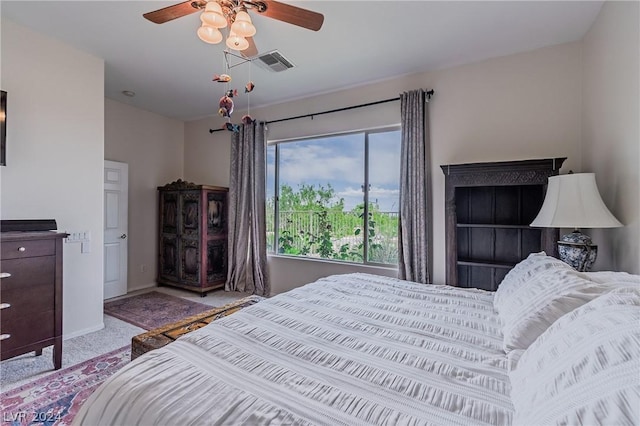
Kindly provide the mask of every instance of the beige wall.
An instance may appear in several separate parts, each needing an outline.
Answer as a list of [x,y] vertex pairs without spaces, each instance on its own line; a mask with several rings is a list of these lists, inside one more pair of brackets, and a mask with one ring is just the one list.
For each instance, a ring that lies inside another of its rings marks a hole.
[[104,107],[104,60],[79,51],[6,20],[1,21],[1,87],[8,92],[7,142],[7,166],[0,168],[1,192],[0,216],[5,219],[52,218],[57,220],[58,230],[75,231],[91,231],[91,253],[80,253],[80,244],[64,244],[63,281],[63,331],[66,338],[102,328],[103,260],[103,185]]
[[129,163],[128,262],[128,291],[156,285],[158,217],[157,208],[157,187],[183,177],[184,131],[184,123],[152,113],[109,99],[105,99],[105,140],[104,151],[105,159]]
[[[434,246],[433,281],[440,284],[445,282],[444,231],[444,177],[439,164],[509,160],[566,156],[565,170],[580,168],[581,43],[570,43],[439,71],[408,76],[339,92],[254,110],[250,112],[255,119],[270,120],[396,97],[403,91],[419,88],[433,88],[436,93],[429,106],[430,110],[434,224]],[[228,185],[229,161],[229,134],[225,132],[209,134],[208,128],[220,126],[221,120],[216,117],[187,123],[185,145],[185,175],[199,181],[221,185]],[[398,124],[400,120],[399,102],[316,117],[269,125],[269,139],[274,140]],[[273,291],[277,293],[308,282],[318,275],[369,270],[365,268],[304,260],[292,260],[274,256],[268,259]],[[238,118],[245,112],[236,112]]]
[[268,260],[272,295],[279,294],[329,275],[334,274],[344,274],[357,272],[366,273],[391,277],[397,277],[397,269],[376,267],[320,260],[316,260],[298,259],[293,257],[279,256],[270,256]]
[[228,186],[230,169],[230,138],[227,132],[220,132],[210,135],[209,130],[212,119],[206,119],[185,123],[184,168],[184,179],[191,182],[216,186]]
[[626,226],[622,228],[589,230],[589,234],[599,246],[599,254],[594,269],[617,269],[640,274],[640,176],[638,171],[640,166],[640,94],[639,81],[640,33],[639,28],[640,6],[639,2],[618,2],[610,1],[605,3],[598,17],[584,39],[583,52],[582,121],[583,161],[583,171],[596,173],[596,179],[602,197],[614,215]]

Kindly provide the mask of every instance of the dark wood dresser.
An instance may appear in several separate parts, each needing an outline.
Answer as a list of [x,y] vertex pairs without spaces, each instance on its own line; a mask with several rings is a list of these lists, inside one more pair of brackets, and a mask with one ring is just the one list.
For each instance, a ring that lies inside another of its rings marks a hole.
[[227,198],[228,188],[196,184],[179,180],[158,188],[159,194],[159,257],[157,281],[159,285],[169,285],[197,292],[204,296],[209,291],[224,287],[227,273]]
[[543,202],[549,176],[557,175],[565,157],[555,158],[500,162],[441,165],[445,178],[446,262],[446,283],[453,286],[478,288],[495,291],[506,274],[519,262],[533,252],[545,251],[550,255],[555,255],[558,230],[551,228],[533,228],[529,225],[537,215]]
[[63,239],[67,234],[48,231],[39,232],[0,232],[0,356],[2,360],[30,352],[35,351],[36,355],[41,355],[44,347],[54,345],[53,360],[55,369],[60,369],[62,364],[62,297]]

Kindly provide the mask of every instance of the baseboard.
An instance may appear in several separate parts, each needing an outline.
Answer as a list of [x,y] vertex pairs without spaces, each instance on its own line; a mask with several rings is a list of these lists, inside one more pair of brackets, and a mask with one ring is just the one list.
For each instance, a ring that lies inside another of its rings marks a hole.
[[128,287],[127,289],[127,293],[136,292],[134,291],[144,290],[150,288],[157,287],[157,283],[153,282],[153,283],[141,285],[133,287]]
[[76,331],[72,333],[64,334],[63,336],[63,340],[67,340],[84,335],[90,333],[98,331],[106,327],[102,321],[99,325],[92,327]]

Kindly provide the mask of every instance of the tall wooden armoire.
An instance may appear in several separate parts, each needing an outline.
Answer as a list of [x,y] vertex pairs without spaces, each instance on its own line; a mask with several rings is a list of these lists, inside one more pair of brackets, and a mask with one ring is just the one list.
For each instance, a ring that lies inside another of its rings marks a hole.
[[228,188],[196,184],[183,181],[179,180],[158,188],[159,194],[159,243],[158,284],[178,287],[200,293],[204,297],[208,291],[224,287],[227,273],[227,200]]
[[530,160],[447,165],[441,165],[445,178],[446,283],[453,286],[478,288],[494,291],[511,268],[533,252],[545,251],[550,255],[555,255],[558,230],[553,228],[533,228],[529,225],[537,215],[543,202],[549,176],[557,175],[566,157]]

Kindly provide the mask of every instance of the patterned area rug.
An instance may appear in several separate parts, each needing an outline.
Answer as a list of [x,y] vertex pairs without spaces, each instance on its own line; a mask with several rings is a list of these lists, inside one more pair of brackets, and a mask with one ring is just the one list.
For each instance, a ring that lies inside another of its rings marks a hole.
[[45,425],[69,425],[82,405],[98,386],[105,380],[129,362],[130,358],[130,346],[121,348],[71,367],[67,368],[4,393],[0,394],[0,409],[3,425],[26,425],[30,424]]
[[148,330],[154,329],[213,308],[214,307],[158,292],[154,291],[109,302],[104,304],[104,313]]

